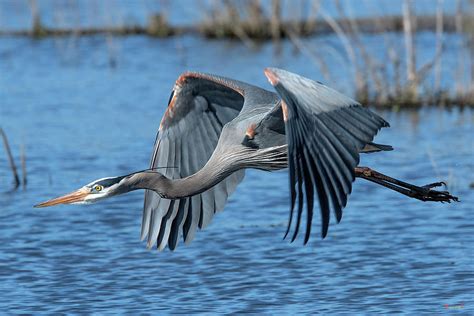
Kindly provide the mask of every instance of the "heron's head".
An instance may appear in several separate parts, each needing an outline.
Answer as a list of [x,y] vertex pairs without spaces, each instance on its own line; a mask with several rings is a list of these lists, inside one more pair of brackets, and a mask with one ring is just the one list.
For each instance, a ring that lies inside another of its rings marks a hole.
[[34,206],[37,207],[46,207],[61,204],[88,204],[93,203],[111,196],[112,196],[127,192],[123,189],[122,182],[128,176],[121,176],[119,177],[114,177],[102,178],[94,181],[73,192],[44,202]]

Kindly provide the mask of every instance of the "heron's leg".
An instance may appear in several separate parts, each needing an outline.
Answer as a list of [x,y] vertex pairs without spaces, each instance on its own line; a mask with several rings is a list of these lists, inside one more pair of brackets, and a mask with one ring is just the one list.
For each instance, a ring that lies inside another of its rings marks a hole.
[[359,177],[391,189],[409,197],[424,201],[434,201],[445,202],[458,201],[457,197],[453,196],[446,191],[442,191],[432,190],[432,188],[441,186],[446,184],[443,182],[432,183],[424,186],[418,186],[396,179],[392,178],[367,167],[355,167],[355,173],[356,177]]

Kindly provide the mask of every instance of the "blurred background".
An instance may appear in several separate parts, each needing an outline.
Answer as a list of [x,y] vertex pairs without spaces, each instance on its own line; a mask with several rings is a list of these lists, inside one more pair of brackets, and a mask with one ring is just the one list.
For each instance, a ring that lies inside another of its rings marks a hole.
[[[438,313],[454,309],[474,313],[474,245],[473,241],[474,163],[474,82],[474,0],[363,1],[347,0],[226,0],[177,1],[155,0],[4,0],[0,2],[0,242],[0,311],[30,313],[44,312],[183,313],[241,312],[282,314],[363,312]],[[390,121],[391,128],[382,130],[375,141],[393,145],[396,151],[364,156],[361,163],[392,176],[421,185],[445,180],[449,190],[462,201],[454,204],[430,204],[413,200],[357,179],[341,224],[332,221],[328,237],[323,242],[318,235],[318,226],[308,246],[282,241],[288,215],[287,171],[268,173],[250,170],[222,213],[188,246],[181,244],[175,252],[147,251],[139,239],[143,192],[135,192],[90,206],[64,206],[48,209],[33,209],[31,205],[77,188],[97,178],[126,174],[147,167],[160,120],[178,74],[188,70],[212,73],[246,81],[271,90],[262,70],[269,66],[280,67],[324,83],[359,100]]]

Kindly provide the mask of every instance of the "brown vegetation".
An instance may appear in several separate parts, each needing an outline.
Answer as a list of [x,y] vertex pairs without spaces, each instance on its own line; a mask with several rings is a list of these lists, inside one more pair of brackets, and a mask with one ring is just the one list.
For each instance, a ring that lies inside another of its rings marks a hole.
[[[405,0],[401,3],[402,9],[402,16],[384,16],[378,15],[362,18],[351,17],[339,1],[333,1],[338,11],[337,18],[325,12],[322,1],[295,2],[295,6],[311,4],[304,17],[295,15],[283,17],[281,0],[272,0],[264,3],[258,0],[232,0],[212,1],[202,7],[203,20],[196,25],[182,26],[174,26],[167,23],[166,12],[156,13],[150,16],[146,25],[124,25],[117,27],[87,28],[52,28],[42,25],[37,6],[37,1],[31,0],[30,5],[33,21],[31,30],[11,32],[0,32],[0,34],[31,36],[38,38],[49,36],[79,36],[103,33],[107,36],[108,42],[112,42],[111,37],[133,34],[140,34],[158,37],[165,37],[183,34],[193,34],[216,39],[228,38],[242,40],[247,46],[254,47],[261,41],[272,40],[278,49],[282,38],[287,38],[297,50],[306,55],[319,69],[329,84],[333,84],[333,76],[325,55],[314,51],[304,38],[310,36],[333,33],[341,41],[343,54],[347,58],[357,99],[366,104],[381,107],[416,107],[427,104],[474,106],[474,19],[472,15],[474,3],[457,0],[457,9],[455,15],[446,15],[442,10],[443,0],[438,0],[433,2],[437,9],[434,16],[417,16],[412,12],[413,0]],[[443,36],[451,31],[465,36],[464,47],[459,47],[458,65],[452,91],[446,91],[441,88],[441,70],[444,50]],[[421,65],[415,46],[415,33],[421,31],[433,31],[436,36],[436,50],[432,59]],[[381,47],[385,60],[375,57],[373,51],[362,42],[362,34],[377,33],[382,35],[384,43]],[[398,32],[404,38],[404,48],[394,41],[388,32]],[[116,63],[111,53],[110,64],[114,68]],[[297,8],[295,12],[302,12],[301,8]],[[429,84],[427,78],[434,79]]]
[[[253,14],[251,18],[237,10],[234,5],[230,4],[217,13],[211,10],[207,14],[207,18],[197,25],[175,26],[168,23],[166,16],[159,13],[151,14],[146,25],[124,25],[113,27],[95,27],[73,28],[50,27],[43,24],[35,6],[32,6],[32,28],[28,30],[0,30],[0,36],[31,36],[37,38],[52,36],[84,36],[102,34],[110,34],[119,36],[134,35],[146,35],[156,37],[165,37],[188,34],[195,35],[201,35],[207,38],[228,39],[241,39],[242,35],[252,40],[259,41],[272,40],[276,38],[285,38],[296,32],[298,36],[303,37],[328,34],[336,32],[329,22],[315,18],[304,20],[282,20],[281,16],[277,14],[267,17],[263,13]],[[349,32],[351,23],[356,23],[361,33],[403,32],[403,16],[384,16],[382,20],[376,17],[354,18],[355,19],[341,18],[337,20],[343,31]],[[417,17],[417,31],[436,31],[436,16],[426,15]],[[456,17],[452,15],[443,15],[443,30],[448,33],[456,32]],[[474,24],[468,18],[462,21],[462,29],[474,29]]]
[[[13,185],[13,190],[16,190],[20,185],[20,178],[18,174],[16,165],[11,151],[7,136],[6,135],[2,128],[0,128],[0,135],[3,141],[4,146],[7,157],[9,162],[10,168],[12,172],[14,182]],[[22,178],[23,188],[25,188],[27,183],[26,164],[26,159],[24,147],[22,145],[20,157],[22,170]]]

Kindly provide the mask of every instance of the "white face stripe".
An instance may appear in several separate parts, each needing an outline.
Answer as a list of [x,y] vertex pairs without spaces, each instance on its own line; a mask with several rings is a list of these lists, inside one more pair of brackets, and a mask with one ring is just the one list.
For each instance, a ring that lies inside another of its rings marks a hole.
[[92,187],[92,185],[98,182],[100,182],[104,180],[107,180],[117,178],[115,177],[106,177],[102,178],[95,180],[85,186],[88,187]]
[[[111,194],[111,190],[113,192],[123,179],[125,177],[105,177],[93,181],[83,187],[85,189],[90,190],[90,193],[85,197],[83,201],[76,203],[77,204],[87,204],[94,203],[107,197]],[[103,186],[102,190],[98,191],[93,188],[97,185]]]

